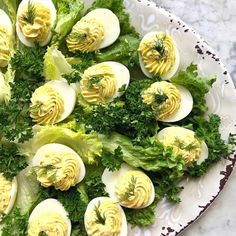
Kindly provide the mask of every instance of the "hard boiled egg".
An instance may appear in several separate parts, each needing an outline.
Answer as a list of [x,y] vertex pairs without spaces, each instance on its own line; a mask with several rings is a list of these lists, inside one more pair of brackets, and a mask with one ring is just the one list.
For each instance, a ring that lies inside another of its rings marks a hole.
[[142,39],[140,43],[139,50],[139,58],[140,66],[143,72],[147,77],[151,78],[155,76],[160,76],[162,79],[167,80],[171,79],[176,73],[179,67],[180,62],[180,58],[178,49],[174,41],[170,36],[163,32],[154,31],[156,32],[151,32],[145,35]]
[[104,37],[99,47],[99,49],[105,48],[106,47],[114,43],[119,36],[120,32],[120,26],[118,17],[110,10],[105,8],[98,8],[94,10],[93,10],[86,15],[85,18],[88,19],[95,19],[99,22],[100,22],[104,29]]
[[53,87],[60,95],[62,98],[64,102],[64,111],[60,117],[57,121],[58,122],[59,122],[65,119],[71,114],[74,109],[74,108],[76,101],[76,94],[74,88],[71,86],[66,82],[57,80],[52,80],[54,81],[47,82],[46,84]]
[[10,55],[11,51],[12,43],[13,29],[11,21],[8,15],[1,9],[0,10],[0,67],[6,67],[8,64],[10,59]]
[[102,103],[102,104],[110,102],[115,98],[121,96],[129,84],[130,79],[130,75],[129,71],[126,66],[120,63],[112,61],[106,61],[108,62],[103,62],[90,67],[86,70],[82,76],[82,80],[80,82],[80,90],[81,94],[86,101],[90,103],[94,103],[97,104]]
[[0,10],[0,27],[2,27],[7,30],[8,35],[13,35],[13,28],[12,23],[9,17],[6,12],[1,9]]
[[106,190],[109,194],[109,196],[121,205],[128,208],[144,208],[150,205],[154,200],[155,196],[155,192],[153,184],[148,176],[143,172],[126,164],[122,164],[121,168],[117,171],[112,172],[107,169],[104,170],[102,177],[103,182],[106,186]]
[[151,105],[153,110],[157,112],[156,115],[156,119],[165,122],[174,122],[179,121],[186,117],[192,111],[193,105],[193,99],[191,93],[185,87],[175,84],[170,83],[166,81],[157,82],[153,83],[150,87],[143,91],[142,94],[143,102]]
[[[41,167],[47,165],[51,167],[53,166],[58,169],[55,174],[56,178],[55,177],[54,183],[56,188],[62,190],[67,190],[71,187],[82,181],[85,176],[85,166],[81,158],[74,150],[67,146],[62,144],[56,143],[51,143],[44,145],[38,149],[32,160],[32,166]],[[43,182],[40,183],[46,185],[50,186],[54,184],[49,181],[50,178],[45,181],[46,176],[43,176]],[[58,177],[58,182],[55,181]]]
[[76,23],[73,27],[71,32],[67,38],[67,44],[69,51],[74,52],[78,51],[85,52],[92,52],[106,47],[114,43],[119,36],[120,32],[120,28],[119,21],[117,17],[113,12],[108,9],[102,8],[98,8],[93,10],[86,15]]
[[21,42],[25,45],[29,47],[34,47],[37,43],[41,46],[47,45],[51,39],[52,33],[52,29],[55,23],[57,15],[55,6],[51,0],[22,0],[19,6],[17,11],[16,30],[18,36]]
[[49,198],[39,203],[34,209],[31,214],[29,218],[28,229],[28,235],[31,236],[39,235],[40,232],[44,232],[48,235],[52,235],[50,234],[57,235],[70,236],[71,232],[71,222],[69,218],[68,219],[68,214],[62,205],[59,201],[55,199]]
[[9,90],[11,90],[10,86],[5,80],[4,76],[0,70],[0,104],[1,104],[8,101],[10,98],[11,91]]
[[7,214],[10,212],[14,205],[16,199],[17,191],[17,180],[15,176],[12,181],[8,180],[4,177],[3,173],[0,173],[0,222],[1,220],[1,215],[3,214]]
[[[88,236],[97,235],[108,235],[127,236],[127,222],[125,214],[123,210],[117,202],[108,197],[99,197],[90,201],[88,205],[84,216],[84,220],[85,228],[87,232]],[[98,221],[103,221],[101,222]]]
[[31,110],[30,114],[33,121],[39,124],[54,124],[59,122],[67,118],[72,112],[74,108],[76,101],[76,93],[73,87],[68,84],[67,82],[58,80],[54,80],[48,82],[42,86],[36,89],[31,98]]
[[196,139],[194,131],[181,127],[167,127],[158,132],[157,137],[160,142],[167,146],[171,146],[176,154],[179,154],[183,156],[188,164],[196,160],[197,164],[201,164],[204,160],[208,158],[208,148],[205,142],[201,140]]
[[193,106],[193,99],[191,93],[185,87],[175,84],[173,85],[175,85],[177,89],[180,93],[181,100],[179,109],[174,113],[172,114],[168,117],[162,120],[162,121],[167,122],[175,122],[179,121],[183,119],[187,116],[189,115],[192,110]]

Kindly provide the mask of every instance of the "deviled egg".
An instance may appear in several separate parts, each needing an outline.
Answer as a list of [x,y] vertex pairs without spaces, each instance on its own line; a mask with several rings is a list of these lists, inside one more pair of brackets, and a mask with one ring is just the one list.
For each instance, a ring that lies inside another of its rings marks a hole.
[[16,27],[16,31],[19,38],[21,42],[25,45],[29,47],[34,47],[36,43],[43,47],[48,44],[51,39],[52,33],[52,29],[55,23],[57,15],[55,7],[51,0],[22,0],[18,8],[17,12]]
[[144,74],[148,77],[160,76],[162,79],[167,80],[172,78],[176,73],[179,67],[180,61],[179,52],[174,41],[171,36],[163,32],[150,32],[144,36],[140,43],[138,51],[139,51],[139,58],[140,66]]
[[193,107],[193,99],[191,94],[185,87],[167,82],[168,81],[157,82],[153,83],[150,87],[143,91],[141,95],[144,103],[151,105],[152,109],[156,112],[156,120],[167,122],[175,122],[180,120],[186,117],[191,111]]
[[53,235],[70,236],[71,232],[71,222],[69,218],[68,219],[68,214],[62,205],[58,200],[50,198],[43,201],[36,206],[32,212],[29,218],[28,229],[27,235],[30,236],[40,235],[40,233],[44,233],[47,235]]
[[99,104],[104,104],[112,101],[113,99],[122,95],[124,91],[128,87],[130,79],[130,74],[128,69],[123,64],[116,62],[110,61],[106,61],[108,62],[103,62],[90,67],[85,71],[80,82],[80,91],[82,96],[88,103]]
[[127,223],[125,214],[123,210],[120,206],[120,205],[110,198],[108,197],[99,197],[90,201],[87,207],[84,217],[84,222],[86,231],[88,235],[88,236],[99,235],[106,235],[123,236],[127,236]]
[[111,172],[107,169],[104,170],[102,177],[103,182],[106,186],[106,190],[109,194],[109,196],[121,205],[128,208],[133,208],[137,209],[140,208],[144,208],[150,205],[154,200],[155,196],[155,192],[153,184],[149,177],[145,173],[138,169],[132,167],[126,164],[122,164],[121,168],[117,171]]
[[8,65],[10,58],[10,54],[12,43],[13,29],[11,21],[8,15],[1,9],[0,10],[0,67],[5,67]]
[[9,213],[13,207],[16,199],[17,191],[17,181],[16,177],[11,181],[12,180],[8,180],[4,177],[3,173],[0,173],[0,222],[1,220],[1,215]]
[[53,186],[57,189],[64,191],[68,190],[71,186],[75,186],[78,183],[82,181],[85,175],[85,167],[83,162],[79,155],[72,149],[62,144],[56,143],[51,143],[45,145],[38,149],[35,155],[32,160],[32,168],[36,175],[37,179],[43,187]]
[[6,82],[4,76],[0,70],[0,104],[1,104],[5,102],[9,101],[11,92],[11,89],[9,83]]
[[198,163],[196,164],[201,164],[204,160],[208,158],[208,148],[205,142],[196,138],[195,133],[191,130],[181,127],[168,127],[163,129],[157,134],[157,136],[158,140],[166,146],[169,146],[173,148],[173,152],[178,155],[182,155],[186,162],[186,164],[189,164],[196,161]]
[[31,98],[30,115],[35,123],[44,125],[57,123],[67,118],[72,112],[74,108],[76,101],[76,93],[73,87],[64,81],[54,80],[48,82],[35,90]]
[[120,26],[119,21],[117,17],[113,12],[108,9],[102,8],[98,8],[93,10],[86,15],[74,25],[71,32],[67,38],[67,44],[69,51],[74,52],[78,51],[85,52],[90,52],[98,50],[106,47],[114,43],[119,36],[120,32]]

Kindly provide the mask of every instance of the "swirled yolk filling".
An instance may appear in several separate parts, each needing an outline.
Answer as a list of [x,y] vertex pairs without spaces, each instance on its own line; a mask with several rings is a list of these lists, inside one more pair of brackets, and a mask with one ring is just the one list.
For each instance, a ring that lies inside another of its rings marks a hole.
[[51,20],[51,13],[49,8],[44,5],[40,3],[34,3],[30,2],[30,3],[26,5],[23,9],[18,15],[18,20],[20,29],[22,33],[27,40],[32,43],[41,43],[46,41],[51,30],[52,25]]
[[37,236],[41,233],[45,233],[48,236],[67,236],[68,232],[68,228],[66,220],[59,214],[57,212],[53,212],[47,211],[40,214],[32,220],[28,227],[28,236]]
[[101,202],[96,206],[94,206],[94,209],[88,217],[88,220],[85,222],[88,235],[91,236],[116,236],[120,235],[122,221],[122,217],[121,212],[116,203],[114,203],[110,200],[105,200]]
[[159,33],[151,36],[141,42],[138,50],[141,56],[144,65],[147,71],[153,75],[161,75],[159,76],[166,75],[171,70],[176,61],[176,52],[174,43],[170,36],[164,33]]
[[103,64],[99,64],[88,68],[84,73],[80,82],[80,85],[81,93],[83,97],[87,102],[91,103],[100,104],[104,104],[110,101],[114,95],[116,91],[117,87],[117,82],[115,76],[111,67],[107,65]]
[[174,133],[169,133],[163,137],[161,141],[165,146],[169,146],[173,148],[173,152],[177,155],[181,155],[185,160],[187,165],[193,162],[198,160],[202,152],[201,146],[201,142],[193,136],[195,135],[193,134],[179,131],[178,134]]
[[78,159],[75,154],[66,152],[60,152],[55,150],[54,152],[45,153],[41,160],[39,166],[33,167],[36,173],[37,177],[37,179],[41,184],[44,187],[54,186],[57,189],[64,191],[68,190],[71,186],[75,186],[78,180],[80,172],[80,164]]
[[76,23],[72,29],[72,31],[69,35],[66,40],[69,51],[74,52],[78,51],[85,52],[90,52],[98,50],[101,43],[104,37],[104,30],[102,25],[95,19],[87,19],[84,16],[81,20]]
[[156,82],[152,84],[149,88],[143,91],[141,95],[144,103],[151,105],[152,109],[156,112],[156,119],[159,120],[163,120],[169,117],[175,113],[180,107],[181,100],[181,96],[179,91],[176,87],[176,86],[172,84],[165,81],[161,81],[163,82]]
[[0,26],[0,67],[4,67],[7,66],[8,63],[10,58],[10,37],[7,32],[6,28]]
[[45,125],[48,124],[53,124],[57,122],[61,115],[64,111],[64,102],[62,99],[61,95],[51,86],[47,85],[44,85],[36,89],[31,98],[30,115],[34,122]]
[[121,204],[129,208],[141,208],[146,206],[150,200],[152,192],[152,184],[149,178],[142,172],[138,170],[130,170],[123,175],[119,178],[115,187],[115,192]]
[[11,196],[12,182],[8,180],[4,177],[2,173],[0,173],[0,215],[4,213],[8,206],[10,202]]

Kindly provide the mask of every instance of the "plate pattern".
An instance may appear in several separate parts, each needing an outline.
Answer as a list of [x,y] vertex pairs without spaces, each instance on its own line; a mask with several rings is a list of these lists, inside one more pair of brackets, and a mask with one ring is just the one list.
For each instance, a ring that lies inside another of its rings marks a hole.
[[[164,31],[171,35],[175,41],[180,52],[180,69],[184,69],[192,62],[198,64],[199,73],[204,76],[213,75],[217,75],[217,80],[207,97],[207,101],[209,109],[209,113],[214,113],[219,114],[222,120],[221,129],[222,138],[226,140],[229,133],[236,134],[236,92],[231,78],[225,67],[216,54],[202,38],[189,26],[173,14],[161,8],[156,4],[147,0],[124,0],[125,6],[131,17],[131,22],[136,28],[139,33],[143,35],[151,31]],[[223,188],[233,170],[236,160],[236,152],[230,156],[228,160],[223,160],[213,166],[205,176],[197,179],[186,179],[180,183],[184,188],[180,196],[182,202],[178,204],[172,204],[163,199],[158,205],[156,212],[156,222],[150,227],[141,229],[137,227],[133,228],[129,227],[129,236],[174,236],[178,234],[195,221],[209,207],[219,194]],[[88,0],[85,5],[88,6],[92,1]]]

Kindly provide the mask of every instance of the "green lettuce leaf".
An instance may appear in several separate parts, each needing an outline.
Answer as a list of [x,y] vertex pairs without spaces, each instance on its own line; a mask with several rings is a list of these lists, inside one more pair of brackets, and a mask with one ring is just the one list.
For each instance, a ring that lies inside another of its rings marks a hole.
[[57,49],[53,47],[49,47],[48,46],[47,51],[44,57],[44,62],[43,73],[46,80],[57,80],[61,79],[63,74],[66,74],[74,72],[71,66],[66,60],[63,54]]
[[123,155],[122,150],[120,146],[118,146],[114,151],[113,153],[105,151],[103,151],[101,158],[102,165],[110,171],[115,171],[120,169],[123,162]]
[[109,61],[116,61],[121,63],[127,66],[128,67],[132,67],[139,64],[138,57],[138,52],[137,50],[139,46],[139,42],[140,42],[138,38],[131,35],[123,35],[125,36],[120,36],[116,42],[111,46],[105,49],[104,49],[97,53],[95,58],[98,62]]
[[18,173],[17,178],[18,185],[17,196],[15,204],[16,208],[17,206],[21,211],[21,213],[26,214],[30,211],[32,207],[31,206],[37,197],[38,192],[39,188],[39,185],[36,179],[29,175],[30,171],[30,167],[27,167],[27,168]]
[[149,147],[145,147],[133,145],[130,139],[125,136],[121,135],[117,133],[113,133],[110,137],[100,136],[100,138],[104,146],[104,150],[112,152],[119,146],[121,147],[123,155],[123,160],[130,165],[134,167],[138,167],[142,168],[147,171],[161,171],[164,169],[171,169],[172,171],[171,176],[174,178],[183,176],[183,168],[185,163],[182,157],[174,155],[170,147],[165,148],[160,142],[156,141]]
[[216,79],[216,77],[215,76],[203,77],[199,75],[197,69],[197,65],[193,64],[192,64],[185,70],[180,71],[178,75],[171,79],[171,82],[181,85],[187,88],[190,92],[192,94],[194,103],[192,112],[190,113],[193,115],[201,115],[205,113],[208,109],[206,103],[205,94],[208,93]]
[[38,131],[35,135],[33,139],[26,143],[21,146],[21,152],[25,153],[26,155],[31,156],[42,146],[49,143],[58,143],[66,145],[70,147],[78,153],[86,164],[95,164],[98,162],[98,158],[101,154],[103,145],[98,139],[97,135],[94,133],[89,134],[85,134],[81,132],[75,132],[67,128],[60,127],[54,126],[45,126]]
[[75,23],[79,20],[81,16],[81,12],[83,9],[84,5],[82,1],[80,0],[61,0],[59,1],[54,1],[57,11],[57,18],[55,27],[53,33],[52,42],[51,40],[51,45],[59,46],[60,45],[62,41],[71,30]]

